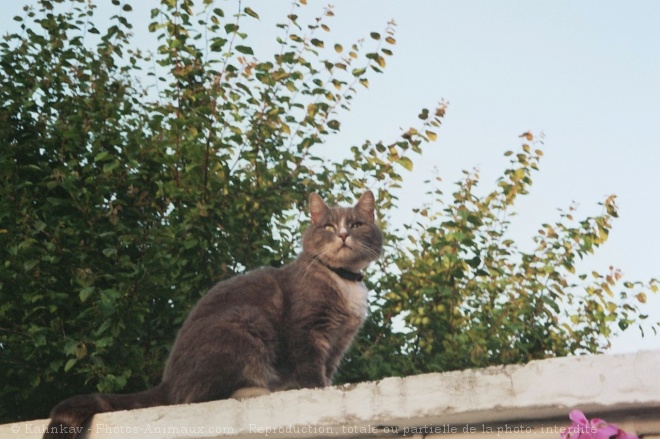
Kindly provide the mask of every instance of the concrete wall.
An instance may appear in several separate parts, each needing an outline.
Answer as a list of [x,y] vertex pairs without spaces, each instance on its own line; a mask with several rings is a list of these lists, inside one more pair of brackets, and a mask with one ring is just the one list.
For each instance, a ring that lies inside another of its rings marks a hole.
[[[461,439],[560,439],[560,428],[569,426],[568,412],[577,407],[589,417],[600,417],[646,439],[660,439],[660,350],[626,355],[571,357],[538,361],[521,366],[492,367],[483,369],[395,378],[327,389],[286,391],[243,401],[228,400],[189,405],[162,407],[97,415],[86,429],[86,437],[95,439],[122,438],[178,439],[197,438],[262,438],[266,437],[309,438],[376,438],[399,437]],[[47,420],[0,425],[0,438],[39,438],[47,424]]]

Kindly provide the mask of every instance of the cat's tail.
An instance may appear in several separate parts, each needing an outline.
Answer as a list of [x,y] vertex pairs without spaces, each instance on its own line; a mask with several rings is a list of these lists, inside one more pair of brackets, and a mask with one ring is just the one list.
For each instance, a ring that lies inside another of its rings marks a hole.
[[150,407],[168,404],[167,390],[164,382],[159,385],[146,391],[129,394],[101,394],[79,395],[64,400],[54,407],[50,415],[50,422],[46,431],[42,439],[75,439],[83,433],[85,424],[94,414]]

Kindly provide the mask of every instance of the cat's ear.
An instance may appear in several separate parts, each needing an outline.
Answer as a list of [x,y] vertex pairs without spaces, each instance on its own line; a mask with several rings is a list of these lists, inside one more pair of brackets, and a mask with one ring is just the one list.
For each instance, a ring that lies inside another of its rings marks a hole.
[[360,198],[356,204],[355,209],[359,211],[363,217],[370,219],[370,221],[374,221],[375,217],[374,213],[375,207],[375,199],[373,193],[370,191],[366,191]]
[[325,203],[323,199],[316,193],[311,193],[309,200],[309,207],[312,225],[316,225],[326,213],[328,213],[330,209]]

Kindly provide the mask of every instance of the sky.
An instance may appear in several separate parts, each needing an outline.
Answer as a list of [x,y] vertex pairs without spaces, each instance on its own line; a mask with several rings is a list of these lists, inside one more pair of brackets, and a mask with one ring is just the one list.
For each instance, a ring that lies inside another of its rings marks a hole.
[[[503,152],[521,147],[520,134],[529,131],[541,137],[544,155],[529,195],[518,200],[510,232],[521,249],[532,249],[532,237],[542,225],[559,219],[557,210],[578,203],[577,218],[601,213],[600,203],[610,194],[616,194],[620,217],[615,221],[607,243],[578,265],[578,272],[606,272],[611,265],[622,270],[627,281],[660,279],[660,25],[660,2],[649,0],[630,2],[603,0],[546,0],[542,1],[486,0],[335,0],[325,44],[337,42],[347,46],[373,31],[382,32],[390,19],[396,21],[396,45],[383,75],[371,75],[369,90],[361,90],[353,101],[351,112],[339,118],[343,129],[324,146],[327,154],[341,155],[349,146],[362,144],[365,139],[393,141],[403,129],[415,124],[421,108],[433,108],[442,99],[450,103],[436,142],[426,146],[422,156],[413,157],[414,171],[406,176],[398,207],[405,222],[413,208],[427,202],[425,181],[439,175],[448,194],[465,170],[479,169],[482,191],[490,190],[509,162]],[[251,44],[257,55],[275,50],[276,25],[290,12],[289,0],[242,0],[260,15],[260,20],[248,23]],[[642,338],[634,327],[613,341],[612,354],[660,348],[660,336]],[[146,30],[149,9],[157,4],[156,0],[129,1],[133,8],[131,23],[144,22],[143,28],[135,27],[136,41],[146,44],[154,38]],[[12,19],[28,1],[1,0],[0,34],[17,27]],[[660,296],[650,296],[646,307],[651,319],[660,320]],[[325,2],[309,0],[309,7],[296,11],[302,17],[314,17]],[[96,0],[98,16],[111,14],[109,0]],[[233,0],[216,1],[229,15],[237,3]]]

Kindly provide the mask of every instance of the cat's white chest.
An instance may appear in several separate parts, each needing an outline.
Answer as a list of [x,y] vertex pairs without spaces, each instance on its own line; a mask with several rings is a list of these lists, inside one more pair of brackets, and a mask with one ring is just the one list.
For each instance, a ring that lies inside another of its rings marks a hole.
[[358,282],[339,279],[338,284],[348,309],[351,314],[362,319],[366,316],[368,305],[368,291],[363,282]]

